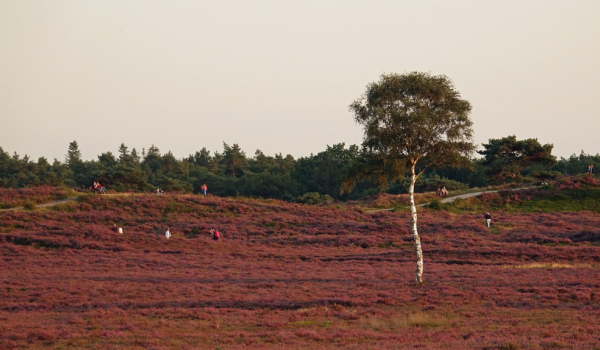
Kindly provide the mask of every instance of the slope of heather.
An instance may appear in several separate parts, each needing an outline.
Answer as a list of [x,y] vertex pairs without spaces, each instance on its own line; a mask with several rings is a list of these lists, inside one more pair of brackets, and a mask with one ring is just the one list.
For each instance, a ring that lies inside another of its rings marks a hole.
[[[480,214],[464,209],[465,203],[458,203],[455,212],[421,209],[419,223],[425,256],[425,285],[412,284],[414,269],[412,239],[408,231],[409,215],[404,212],[365,213],[360,207],[308,206],[277,201],[173,195],[138,195],[118,197],[89,196],[44,210],[0,212],[0,349],[31,348],[234,349],[287,348],[304,349],[344,348],[503,349],[588,349],[600,346],[600,228],[600,216],[591,211],[517,213],[506,210],[494,213],[494,229],[486,229]],[[499,198],[476,198],[472,205],[501,205]],[[223,240],[212,241],[207,232],[213,227],[223,232]],[[114,223],[123,226],[125,234],[120,236],[110,229]],[[168,241],[163,234],[168,226],[174,235]]]
[[4,209],[21,206],[30,203],[33,205],[67,198],[67,193],[66,191],[56,187],[44,186],[39,186],[41,187],[14,189],[4,188],[0,188],[0,209]]

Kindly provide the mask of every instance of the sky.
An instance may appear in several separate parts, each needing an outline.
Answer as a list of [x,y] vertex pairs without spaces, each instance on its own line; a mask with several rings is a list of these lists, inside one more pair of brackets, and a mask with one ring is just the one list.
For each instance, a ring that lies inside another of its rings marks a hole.
[[163,152],[169,151],[182,158],[204,147],[212,151],[223,151],[223,143],[238,144],[251,157],[258,148],[268,155],[310,156],[338,143],[361,144],[363,132],[347,107],[364,93],[368,83],[378,80],[381,74],[418,71],[450,77],[462,97],[471,103],[476,143],[480,145],[489,139],[515,135],[520,139],[537,138],[542,143],[553,143],[555,156],[600,152],[600,115],[597,103],[600,97],[600,1],[359,1],[345,0],[309,1],[163,1],[141,0],[56,1],[0,0],[0,147],[10,153],[63,160],[70,141],[77,140],[84,159],[93,159],[106,150],[116,153],[121,143],[139,151],[153,144]]

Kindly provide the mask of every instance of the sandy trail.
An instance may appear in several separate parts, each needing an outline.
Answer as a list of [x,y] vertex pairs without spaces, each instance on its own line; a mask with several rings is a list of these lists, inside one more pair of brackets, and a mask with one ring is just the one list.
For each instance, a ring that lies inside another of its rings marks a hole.
[[[463,199],[477,196],[484,193],[495,193],[501,191],[499,190],[491,190],[489,191],[483,191],[464,194],[448,197],[441,200],[441,203],[449,203],[454,201],[459,198]],[[369,212],[390,211],[394,209],[395,208],[389,208],[387,209],[383,209],[367,210],[364,212]],[[430,203],[422,203],[424,204],[415,205],[418,207],[422,207],[427,205]],[[516,190],[520,190],[518,189],[513,189]],[[519,188],[522,189],[524,188]]]
[[[80,197],[70,197],[68,198],[59,200],[40,204],[35,205],[35,208],[40,208],[52,206],[56,205],[75,201],[76,199]],[[141,195],[137,193],[114,193],[112,194],[104,194],[103,196],[116,196],[137,195]],[[22,206],[18,207],[16,207],[5,209],[0,209],[0,212],[7,211],[11,211],[22,210],[25,208]]]

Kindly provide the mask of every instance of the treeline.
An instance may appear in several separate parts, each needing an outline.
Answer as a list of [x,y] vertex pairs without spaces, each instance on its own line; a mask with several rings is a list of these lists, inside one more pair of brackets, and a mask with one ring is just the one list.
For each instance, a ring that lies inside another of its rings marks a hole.
[[[207,184],[210,193],[220,196],[243,196],[314,202],[321,200],[344,200],[360,198],[379,193],[379,187],[370,181],[361,182],[353,192],[340,195],[340,183],[354,163],[361,157],[360,148],[354,145],[347,147],[343,143],[330,146],[318,154],[296,159],[290,155],[269,156],[258,150],[250,157],[236,144],[230,145],[224,143],[222,151],[211,152],[205,148],[179,160],[170,152],[163,153],[154,145],[140,152],[121,144],[117,155],[107,151],[98,156],[97,160],[83,161],[77,142],[73,141],[69,146],[64,162],[56,159],[52,162],[41,156],[36,162],[27,156],[11,155],[0,148],[0,187],[17,188],[45,185],[71,187],[85,189],[97,181],[109,189],[119,192],[143,192],[154,191],[159,188],[168,192],[198,193],[202,184]],[[494,139],[484,145],[488,153],[480,152],[486,157],[470,160],[471,167],[456,169],[429,169],[419,180],[416,188],[420,191],[433,190],[440,186],[445,186],[450,190],[484,186],[504,180],[497,169],[508,166],[507,160],[495,154],[495,158],[490,156]],[[548,163],[524,162],[509,177],[509,181],[524,181],[532,177],[549,178],[562,174],[583,174],[591,163],[600,166],[600,155],[588,155],[582,152],[579,156],[574,155],[567,159],[561,158],[550,167]],[[406,191],[400,182],[389,186],[388,193],[402,193]],[[514,136],[497,140],[515,141]]]

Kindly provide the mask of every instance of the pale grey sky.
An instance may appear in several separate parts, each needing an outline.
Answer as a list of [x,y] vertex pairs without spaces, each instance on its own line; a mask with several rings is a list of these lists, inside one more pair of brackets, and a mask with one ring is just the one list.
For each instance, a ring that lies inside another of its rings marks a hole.
[[600,115],[597,103],[600,90],[600,1],[286,1],[54,1],[0,0],[0,146],[6,151],[63,160],[69,141],[78,140],[84,159],[92,159],[104,151],[116,152],[121,142],[139,150],[152,144],[181,158],[205,146],[212,151],[222,150],[222,142],[237,143],[251,156],[257,148],[270,155],[280,152],[298,157],[320,152],[333,143],[360,144],[363,129],[354,122],[347,106],[364,92],[366,85],[384,73],[422,71],[449,76],[464,99],[471,101],[476,143],[514,134],[519,138],[537,137],[543,143],[554,143],[556,155],[565,156],[582,151],[594,154],[600,152]]

